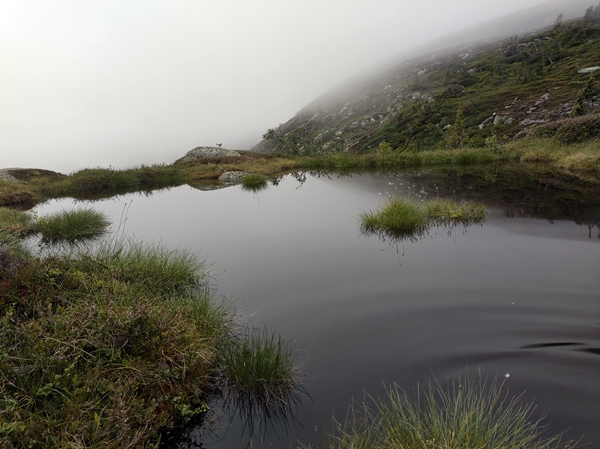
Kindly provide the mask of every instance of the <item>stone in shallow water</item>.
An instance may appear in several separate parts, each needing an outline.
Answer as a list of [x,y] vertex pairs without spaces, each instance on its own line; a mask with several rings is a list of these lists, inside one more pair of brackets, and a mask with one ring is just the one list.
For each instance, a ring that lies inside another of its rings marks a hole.
[[247,175],[248,175],[248,172],[242,171],[230,171],[223,173],[218,179],[220,183],[226,184],[236,184],[241,183],[242,178]]

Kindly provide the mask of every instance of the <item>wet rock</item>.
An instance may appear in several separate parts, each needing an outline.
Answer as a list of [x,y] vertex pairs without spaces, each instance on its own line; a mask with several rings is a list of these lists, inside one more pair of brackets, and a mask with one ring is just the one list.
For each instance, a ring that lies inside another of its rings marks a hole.
[[201,159],[206,159],[222,157],[237,157],[241,155],[235,150],[226,149],[219,147],[204,147],[200,146],[202,147],[197,147],[187,152],[181,160],[183,162],[190,162]]
[[241,183],[242,178],[248,174],[248,172],[242,171],[229,171],[222,174],[218,179],[221,183],[229,185],[237,184]]

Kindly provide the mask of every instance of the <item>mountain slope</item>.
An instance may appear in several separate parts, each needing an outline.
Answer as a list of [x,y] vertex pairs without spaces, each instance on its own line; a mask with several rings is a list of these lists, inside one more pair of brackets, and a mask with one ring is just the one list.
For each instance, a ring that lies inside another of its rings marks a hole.
[[395,148],[418,150],[463,145],[482,146],[488,138],[508,140],[532,126],[570,116],[590,73],[577,73],[580,69],[600,65],[600,29],[597,21],[585,21],[580,19],[499,41],[487,41],[466,45],[446,51],[427,54],[396,65],[368,78],[346,83],[328,92],[301,110],[294,118],[265,134],[266,139],[254,147],[255,151],[279,151],[297,154],[310,154],[337,151],[365,152],[385,140]]

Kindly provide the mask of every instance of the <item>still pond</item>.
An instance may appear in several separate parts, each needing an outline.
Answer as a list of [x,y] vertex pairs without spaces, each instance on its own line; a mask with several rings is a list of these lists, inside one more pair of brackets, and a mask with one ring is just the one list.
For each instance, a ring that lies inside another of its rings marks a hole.
[[[296,342],[302,366],[301,380],[309,395],[297,409],[297,423],[254,438],[250,447],[292,447],[295,441],[322,447],[325,434],[332,430],[332,415],[343,421],[352,398],[361,400],[365,393],[380,395],[391,382],[408,391],[434,375],[441,383],[467,370],[503,379],[511,394],[524,393],[523,400],[537,404],[536,415],[546,412],[549,435],[565,431],[567,436],[600,448],[600,193],[596,203],[573,192],[558,192],[524,186],[506,189],[480,188],[478,183],[445,171],[351,175],[289,175],[270,184],[268,189],[253,193],[235,186],[217,190],[201,190],[183,186],[146,195],[134,193],[90,203],[93,208],[106,213],[121,231],[138,239],[188,247],[212,264],[219,293],[232,300],[245,321],[274,328]],[[483,225],[432,228],[423,237],[396,242],[360,234],[359,214],[382,206],[388,196],[404,196],[419,200],[445,196],[474,199],[489,205]],[[239,422],[216,411],[201,432],[202,448],[248,448],[249,441]],[[40,214],[81,206],[81,201],[54,200],[35,209]],[[489,185],[494,185],[494,172],[485,175]]]

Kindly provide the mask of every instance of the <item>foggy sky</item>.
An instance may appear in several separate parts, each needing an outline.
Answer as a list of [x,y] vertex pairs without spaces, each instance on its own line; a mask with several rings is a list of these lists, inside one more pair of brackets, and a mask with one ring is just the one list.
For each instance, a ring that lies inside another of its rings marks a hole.
[[227,148],[248,149],[259,141],[265,130],[286,121],[311,101],[350,76],[431,39],[498,16],[539,4],[542,0],[83,0],[3,0],[0,4],[0,167],[35,167],[67,172],[86,167],[124,167],[146,163],[171,163],[193,147],[221,143]]

